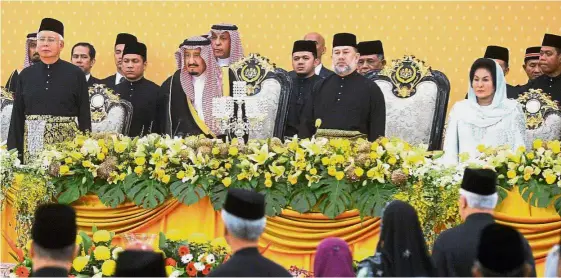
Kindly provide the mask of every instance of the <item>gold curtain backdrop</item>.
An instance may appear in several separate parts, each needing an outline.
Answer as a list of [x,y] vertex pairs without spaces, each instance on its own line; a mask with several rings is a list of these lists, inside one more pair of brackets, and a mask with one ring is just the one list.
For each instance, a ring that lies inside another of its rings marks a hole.
[[1,67],[0,82],[5,84],[11,72],[23,66],[25,34],[38,30],[42,17],[55,17],[65,24],[65,48],[62,53],[62,59],[70,60],[71,48],[75,43],[83,41],[92,43],[97,51],[97,61],[92,71],[94,77],[103,78],[114,73],[113,46],[117,33],[128,32],[136,35],[148,48],[148,66],[145,77],[159,84],[175,71],[174,53],[181,42],[188,37],[207,33],[213,23],[227,22],[238,24],[245,53],[258,52],[284,69],[291,70],[291,56],[292,44],[307,32],[316,31],[324,35],[328,50],[322,61],[327,67],[331,67],[330,53],[333,34],[340,32],[351,32],[356,34],[359,40],[382,40],[387,60],[400,58],[405,54],[414,54],[434,68],[446,74],[451,82],[451,92],[450,105],[464,97],[468,81],[468,70],[474,60],[482,56],[487,45],[501,45],[509,48],[511,69],[507,79],[509,84],[526,84],[527,78],[521,67],[527,47],[540,45],[545,32],[561,34],[561,2],[515,1],[487,2],[463,1],[406,2],[372,1],[347,2],[343,1],[135,1],[3,1],[1,5]]

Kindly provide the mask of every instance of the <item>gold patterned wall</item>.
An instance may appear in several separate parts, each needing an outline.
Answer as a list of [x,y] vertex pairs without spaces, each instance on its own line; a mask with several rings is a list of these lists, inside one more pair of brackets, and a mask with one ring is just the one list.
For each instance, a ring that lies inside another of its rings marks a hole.
[[[23,65],[25,34],[37,29],[42,17],[54,17],[64,22],[66,47],[62,55],[64,59],[69,60],[71,47],[75,42],[86,41],[91,43],[97,48],[97,63],[92,70],[95,77],[104,77],[114,73],[112,50],[116,34],[120,32],[133,33],[148,46],[148,61],[147,78],[159,84],[175,70],[173,54],[180,42],[187,37],[206,33],[213,23],[230,22],[239,26],[245,52],[260,52],[284,69],[291,69],[290,57],[293,40],[301,39],[306,32],[317,31],[326,36],[328,46],[334,33],[345,31],[355,33],[360,40],[382,39],[387,59],[399,58],[405,54],[413,54],[448,76],[452,84],[451,103],[462,98],[467,90],[468,70],[472,62],[483,54],[487,45],[496,44],[508,47],[511,53],[511,73],[506,77],[510,84],[526,83],[526,77],[521,68],[525,47],[539,45],[545,32],[561,34],[561,2],[453,2],[378,2],[311,1],[305,2],[261,1],[212,2],[106,1],[45,1],[9,2],[1,1],[1,83],[5,83],[11,71]],[[325,64],[331,66],[330,55],[323,58]]]

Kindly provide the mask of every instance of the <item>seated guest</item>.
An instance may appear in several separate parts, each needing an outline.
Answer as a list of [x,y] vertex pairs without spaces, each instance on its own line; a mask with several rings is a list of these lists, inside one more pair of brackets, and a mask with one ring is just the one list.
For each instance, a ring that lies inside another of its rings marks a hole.
[[522,66],[523,69],[527,75],[530,81],[535,79],[543,74],[540,66],[539,65],[540,52],[541,48],[542,47],[538,46],[536,47],[530,47],[526,49],[526,55],[525,53],[524,63]]
[[526,92],[530,89],[540,89],[554,100],[561,102],[561,36],[553,34],[545,34],[542,43],[540,54],[539,64],[543,74],[531,81],[525,86],[518,91],[522,92]]
[[210,277],[291,277],[290,273],[281,266],[264,257],[259,253],[258,246],[258,240],[265,228],[266,223],[265,210],[265,199],[263,195],[259,193],[242,189],[229,189],[225,201],[221,214],[226,230],[225,238],[232,250],[233,254],[230,259],[209,274]]
[[213,25],[208,38],[211,40],[213,53],[220,67],[226,67],[240,60],[244,57],[241,39],[236,25],[223,23],[221,24]]
[[525,259],[524,241],[520,233],[513,228],[496,223],[494,223],[485,227],[481,232],[480,240],[477,249],[477,256],[472,271],[474,277],[530,277],[532,271],[532,267]]
[[35,63],[40,61],[40,57],[37,48],[37,33],[30,33],[26,35],[25,53],[25,57],[23,67],[21,70],[19,69],[14,70],[10,76],[5,86],[10,92],[15,93],[17,84],[18,77],[22,70],[34,64]]
[[320,76],[321,78],[325,78],[334,73],[330,70],[323,66],[322,62],[322,58],[326,51],[325,42],[325,40],[322,35],[316,32],[312,32],[307,34],[306,34],[303,39],[304,40],[310,40],[315,42],[316,44],[317,56],[318,58],[315,64],[315,68],[314,70],[316,75]]
[[133,112],[132,119],[128,136],[141,136],[152,133],[160,133],[160,126],[157,120],[157,115],[159,100],[159,86],[143,77],[147,63],[147,49],[144,43],[137,42],[126,44],[123,53],[121,68],[126,80],[115,87],[115,91],[121,98],[130,101],[133,107]]
[[88,87],[93,86],[93,84],[101,84],[101,80],[96,78],[91,75],[91,70],[94,65],[96,61],[95,59],[96,53],[94,46],[86,42],[81,42],[74,45],[71,52],[71,62],[82,70],[86,76],[86,80],[88,84]]
[[470,85],[468,89],[468,99],[457,102],[453,107],[450,113],[443,147],[444,153],[443,161],[447,163],[458,163],[458,153],[469,153],[472,159],[478,156],[477,146],[483,144],[489,146],[499,146],[508,145],[514,150],[525,145],[525,116],[520,105],[514,100],[507,99],[505,79],[500,66],[494,61],[490,59],[480,58],[472,65],[469,76],[470,80]]
[[371,71],[380,71],[385,67],[386,63],[384,56],[383,46],[381,40],[377,40],[373,41],[367,41],[358,43],[358,51],[360,55],[358,62],[358,67],[357,72],[363,75]]
[[[502,70],[505,77],[509,72],[509,50],[504,47],[491,45],[487,47],[486,51],[483,58],[487,58],[493,60],[499,64]],[[515,87],[505,83],[506,87],[507,98],[514,99],[518,98],[518,89]]]
[[78,246],[76,246],[77,229],[75,212],[73,208],[69,206],[60,204],[48,204],[38,207],[35,213],[34,222],[31,230],[32,244],[29,253],[33,263],[32,276],[37,277],[68,277],[72,263],[78,252]]
[[300,118],[305,101],[311,94],[312,88],[321,77],[317,76],[314,71],[314,64],[317,59],[316,44],[312,41],[299,40],[299,41],[294,42],[292,54],[292,62],[293,70],[289,74],[292,79],[292,95],[290,96],[287,120],[284,136],[291,137],[298,134],[298,128],[300,124]]
[[[497,187],[497,174],[493,170],[487,169],[474,169],[466,168],[464,174],[460,190],[459,209],[459,213],[463,223],[453,228],[443,231],[438,237],[434,244],[432,252],[432,257],[436,267],[438,276],[451,277],[467,277],[472,275],[472,267],[474,262],[477,257],[477,247],[480,240],[481,231],[487,226],[494,223],[493,213],[498,200]],[[523,237],[522,239],[524,246],[524,255],[525,261],[531,265],[532,272],[531,276],[535,277],[535,265],[531,249],[527,241]]]
[[109,76],[102,80],[103,84],[106,84],[109,88],[113,89],[119,84],[125,80],[125,78],[121,69],[122,55],[123,50],[125,46],[125,44],[130,43],[137,43],[137,38],[133,35],[126,33],[121,33],[117,35],[114,48],[114,58],[117,71],[116,74]]
[[314,267],[313,273],[315,277],[355,277],[355,274],[353,270],[353,263],[352,254],[348,245],[345,241],[339,238],[330,237],[322,240],[318,246],[315,254]]
[[342,131],[351,133],[353,132],[366,136],[371,142],[385,134],[386,108],[383,94],[378,86],[372,81],[356,72],[359,55],[357,51],[356,35],[347,33],[339,33],[334,36],[333,43],[333,61],[335,73],[321,80],[314,89],[303,110],[300,123],[299,136],[303,138],[309,138],[316,133],[315,123],[321,119],[321,129],[334,130],[336,134]]
[[435,270],[426,245],[424,237],[416,211],[411,205],[402,201],[396,200],[388,204],[384,210],[382,220],[382,229],[376,251],[375,255],[366,259],[359,263],[359,270],[358,277],[431,277],[436,275]]
[[163,101],[162,109],[159,110],[159,120],[163,126],[163,132],[172,136],[186,136],[204,134],[209,137],[215,137],[220,130],[212,115],[212,104],[214,98],[223,97],[220,76],[220,69],[212,53],[211,41],[205,37],[196,36],[185,40],[179,47],[175,53],[177,69],[173,75],[166,79],[161,86],[161,94]]
[[152,251],[130,250],[125,250],[119,254],[116,264],[115,277],[167,277],[165,270],[165,265],[163,255]]

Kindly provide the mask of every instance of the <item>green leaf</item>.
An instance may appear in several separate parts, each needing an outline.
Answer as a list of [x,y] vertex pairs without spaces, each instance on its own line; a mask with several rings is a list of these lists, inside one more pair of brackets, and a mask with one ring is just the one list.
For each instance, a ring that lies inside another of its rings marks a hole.
[[172,195],[176,198],[181,202],[187,205],[191,205],[196,203],[206,196],[206,193],[202,187],[198,186],[188,183],[184,183],[180,180],[172,183],[170,188]]
[[352,188],[350,184],[346,183],[344,180],[338,181],[334,178],[329,178],[324,181],[325,186],[324,186],[318,190],[320,194],[325,194],[327,197],[320,206],[322,213],[330,218],[334,218],[349,208],[350,208],[352,202],[350,193]]
[[383,184],[376,182],[359,188],[359,189],[353,192],[353,198],[357,208],[359,210],[361,217],[368,216],[376,217],[377,216],[381,216],[384,207],[386,203],[390,201],[395,193],[395,188],[389,184]]
[[162,232],[160,232],[159,235],[159,248],[160,250],[164,250],[164,249],[166,245],[166,237],[164,233]]
[[100,201],[105,205],[114,208],[121,204],[125,201],[126,197],[125,195],[123,183],[118,183],[116,184],[106,184],[100,187],[97,193],[100,198]]
[[227,190],[225,186],[224,188],[224,185],[220,183],[221,184],[217,184],[212,188],[210,198],[212,203],[215,210],[219,210],[222,209],[227,193]]
[[132,200],[137,205],[147,209],[156,207],[164,202],[169,194],[167,187],[160,183],[154,180],[149,179],[147,180],[143,180],[134,184],[126,193],[128,198]]
[[265,194],[266,214],[269,216],[274,216],[279,215],[282,211],[283,208],[285,208],[288,202],[286,198],[285,197],[286,195],[280,190],[272,188],[269,188],[263,191]]
[[556,212],[557,210],[558,215],[560,215],[561,217],[561,197],[560,197],[556,199],[555,198],[554,205]]
[[317,202],[316,196],[309,186],[303,186],[293,194],[290,204],[291,208],[298,212],[303,213],[310,211]]
[[62,191],[58,197],[58,202],[64,204],[69,204],[77,200],[81,197],[86,195],[88,192],[88,185],[90,184],[85,184],[81,183],[81,178],[75,175],[67,185],[66,189]]
[[508,195],[508,191],[505,188],[501,187],[498,187],[498,194],[499,198],[498,199],[498,203],[496,204],[500,204]]
[[[88,253],[86,252],[89,250],[92,245],[92,241],[91,239],[85,232],[81,231],[80,230],[79,234],[82,238],[84,250],[84,252]],[[92,228],[92,232],[95,233],[95,230],[94,232]]]

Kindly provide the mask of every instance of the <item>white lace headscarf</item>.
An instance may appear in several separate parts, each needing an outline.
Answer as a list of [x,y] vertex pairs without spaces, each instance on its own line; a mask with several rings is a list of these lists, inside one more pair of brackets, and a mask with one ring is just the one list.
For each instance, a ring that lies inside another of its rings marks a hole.
[[212,32],[219,36],[222,32],[228,32],[230,35],[231,43],[229,60],[229,64],[232,64],[240,60],[244,57],[243,53],[243,49],[240,36],[238,31],[238,27],[236,25],[225,23],[222,23],[211,26],[211,32],[209,32],[209,40],[212,36]]
[[495,64],[495,75],[496,79],[495,86],[495,91],[492,103],[488,106],[480,106],[477,101],[477,98],[473,89],[471,80],[470,79],[468,90],[468,104],[473,113],[466,114],[463,118],[465,121],[482,128],[494,125],[506,117],[514,113],[518,106],[518,102],[515,100],[507,99],[507,93],[505,77],[501,67],[493,59],[480,58],[474,64],[479,62],[484,59],[491,61]]
[[188,73],[184,55],[185,51],[200,48],[201,50],[201,56],[206,64],[206,77],[203,94],[203,111],[205,124],[216,134],[217,134],[219,130],[214,121],[212,114],[212,99],[222,96],[222,81],[221,72],[214,57],[211,45],[210,40],[201,36],[195,36],[189,38],[183,42],[175,53],[175,57],[178,69],[181,70],[180,75],[180,82],[183,89],[187,96],[187,98],[194,106],[195,98],[195,93],[193,80],[193,76]]
[[31,41],[37,41],[37,33],[31,33],[27,35],[25,46],[25,57],[24,64],[23,68],[29,67],[29,66],[33,65],[33,61],[32,63],[31,58],[29,55],[29,46]]

